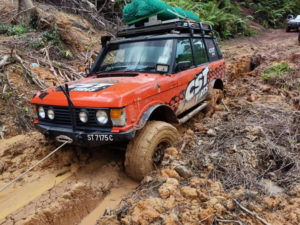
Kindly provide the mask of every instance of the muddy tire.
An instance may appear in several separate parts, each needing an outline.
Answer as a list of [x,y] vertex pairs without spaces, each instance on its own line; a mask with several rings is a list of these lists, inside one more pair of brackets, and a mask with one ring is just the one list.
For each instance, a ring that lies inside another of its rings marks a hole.
[[288,25],[286,28],[286,32],[290,32],[291,29]]
[[211,89],[208,94],[207,99],[209,102],[209,106],[206,108],[205,112],[206,116],[210,117],[214,114],[215,110],[216,112],[217,104],[219,104],[224,97],[224,91],[220,89]]
[[214,89],[216,88],[212,89],[211,89],[208,94],[207,99],[208,101],[209,99],[210,105],[216,106],[214,105],[218,104],[224,97],[224,91],[220,89]]
[[137,133],[134,139],[130,141],[128,145],[126,150],[125,161],[125,169],[127,174],[132,178],[138,181],[142,180],[146,175],[159,166],[163,158],[164,152],[165,149],[173,144],[179,138],[179,134],[176,128],[170,124],[165,122],[157,121],[149,121],[144,128]]

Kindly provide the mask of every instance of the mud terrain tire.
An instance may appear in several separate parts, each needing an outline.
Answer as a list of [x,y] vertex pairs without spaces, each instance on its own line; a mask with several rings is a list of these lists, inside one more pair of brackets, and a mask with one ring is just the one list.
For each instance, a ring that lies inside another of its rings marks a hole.
[[[131,140],[128,145],[126,150],[125,161],[125,169],[127,174],[132,178],[139,181],[141,180],[157,166],[158,166],[161,161],[163,157],[163,153],[165,149],[173,144],[179,138],[179,134],[176,128],[170,124],[165,122],[157,121],[149,121],[144,128],[137,133],[134,139]],[[159,161],[157,159],[157,154],[161,154]]]
[[206,109],[206,116],[211,117],[214,113],[216,110],[217,105],[224,97],[224,91],[220,89],[211,89],[208,94],[207,99],[209,101],[209,105]]

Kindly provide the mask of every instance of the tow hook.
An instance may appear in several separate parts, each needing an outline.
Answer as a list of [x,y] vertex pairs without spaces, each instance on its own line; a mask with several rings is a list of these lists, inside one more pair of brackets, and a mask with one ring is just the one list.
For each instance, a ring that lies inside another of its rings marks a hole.
[[79,133],[76,137],[76,138],[78,141],[78,143],[83,143],[83,139],[84,139],[82,135],[80,134]]
[[50,132],[48,131],[46,131],[43,133],[46,138],[49,138],[50,136]]
[[70,145],[73,141],[74,140],[69,137],[65,135],[60,135],[56,137],[56,141],[64,143],[65,142],[69,143]]

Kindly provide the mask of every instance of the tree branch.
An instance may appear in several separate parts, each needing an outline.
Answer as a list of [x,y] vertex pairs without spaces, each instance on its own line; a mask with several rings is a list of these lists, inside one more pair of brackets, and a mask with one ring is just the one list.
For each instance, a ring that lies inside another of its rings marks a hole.
[[245,212],[254,217],[262,223],[262,224],[267,225],[271,225],[262,218],[256,214],[256,213],[249,210],[243,206],[235,199],[232,200]]

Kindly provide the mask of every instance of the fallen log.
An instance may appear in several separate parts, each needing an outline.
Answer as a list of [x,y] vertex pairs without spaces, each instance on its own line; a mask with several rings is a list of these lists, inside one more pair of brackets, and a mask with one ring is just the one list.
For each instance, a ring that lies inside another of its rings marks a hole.
[[4,56],[0,62],[0,68],[4,67],[4,66],[9,64],[10,63],[9,60],[10,56],[8,55],[4,55]]

